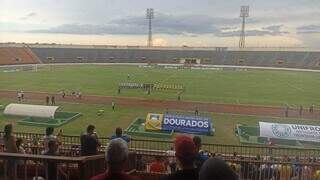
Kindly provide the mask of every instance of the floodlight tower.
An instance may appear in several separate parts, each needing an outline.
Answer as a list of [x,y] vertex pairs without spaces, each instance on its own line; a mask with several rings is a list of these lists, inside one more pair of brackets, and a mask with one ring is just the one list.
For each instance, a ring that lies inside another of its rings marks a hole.
[[242,25],[240,37],[239,46],[240,49],[245,48],[245,28],[246,18],[249,17],[249,6],[241,6],[240,15],[240,16],[242,19]]
[[152,46],[152,19],[154,19],[154,9],[152,8],[148,8],[146,11],[146,19],[147,19],[149,23],[148,32],[148,41],[147,46],[150,47]]

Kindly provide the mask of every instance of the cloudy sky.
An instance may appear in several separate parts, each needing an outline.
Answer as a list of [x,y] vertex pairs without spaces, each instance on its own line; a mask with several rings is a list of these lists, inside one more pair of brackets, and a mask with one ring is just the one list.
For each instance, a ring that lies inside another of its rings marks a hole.
[[179,46],[183,45],[194,46],[227,46],[232,47],[238,45],[241,21],[239,17],[240,5],[250,5],[250,16],[247,21],[247,46],[271,47],[298,46],[320,48],[320,0],[0,0],[0,42],[24,42],[31,43],[38,42],[43,43],[86,44],[146,45],[147,35],[147,21],[145,17],[145,9],[152,7],[155,11],[155,18],[153,22],[154,38],[154,44],[162,46]]

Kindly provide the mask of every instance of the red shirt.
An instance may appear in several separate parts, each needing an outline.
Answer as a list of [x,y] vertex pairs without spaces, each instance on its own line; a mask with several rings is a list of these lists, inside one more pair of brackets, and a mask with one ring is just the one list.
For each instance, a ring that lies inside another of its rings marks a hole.
[[157,172],[162,173],[166,171],[166,169],[163,163],[156,161],[154,162],[152,162],[150,166],[150,172]]
[[136,176],[132,176],[124,173],[122,172],[112,174],[107,171],[103,173],[102,173],[91,178],[91,180],[140,180],[140,178]]

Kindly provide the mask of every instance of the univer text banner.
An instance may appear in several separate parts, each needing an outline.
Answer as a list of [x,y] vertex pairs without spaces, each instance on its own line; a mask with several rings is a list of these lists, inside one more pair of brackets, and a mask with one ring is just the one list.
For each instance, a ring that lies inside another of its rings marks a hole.
[[305,141],[320,142],[320,126],[305,125],[291,124],[268,123],[266,122],[259,122],[260,130],[260,135],[261,137],[274,138],[283,139],[296,140]]

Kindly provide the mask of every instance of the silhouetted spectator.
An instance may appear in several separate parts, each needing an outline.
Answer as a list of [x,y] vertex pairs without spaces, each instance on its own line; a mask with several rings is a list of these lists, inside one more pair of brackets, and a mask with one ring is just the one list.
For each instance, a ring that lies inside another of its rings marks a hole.
[[58,140],[57,136],[54,135],[54,128],[52,127],[47,127],[46,129],[45,136],[43,138],[44,151],[43,153],[47,152],[49,150],[48,143],[50,141],[56,141],[57,144],[61,143]]
[[[50,162],[50,159],[49,162],[47,164],[46,169],[48,177],[46,178],[49,180],[56,180],[57,178],[57,163],[53,162]],[[58,145],[57,141],[53,140],[49,140],[48,145],[48,149],[44,154],[44,155],[53,156],[59,156],[58,149]]]
[[198,136],[194,136],[193,139],[193,141],[195,145],[197,154],[195,160],[195,164],[197,169],[200,170],[201,167],[204,162],[208,159],[209,159],[209,156],[204,153],[206,152],[201,151],[202,142],[200,137]]
[[24,154],[25,154],[25,149],[23,147],[23,139],[21,138],[17,138],[16,143],[17,148],[19,153]]
[[108,165],[108,169],[103,173],[98,175],[91,178],[91,180],[139,180],[140,178],[126,174],[123,169],[128,158],[128,148],[127,143],[123,140],[119,138],[113,140],[111,140],[109,145],[107,149],[106,150],[106,156],[105,158]]
[[228,166],[226,162],[225,163],[222,159],[216,158],[211,158],[207,160],[202,166],[199,173],[199,180],[237,180],[239,179],[237,174]]
[[303,106],[301,104],[299,110],[299,115],[302,116],[303,110]]
[[185,136],[178,136],[175,141],[175,151],[176,151],[175,155],[177,159],[177,163],[181,170],[176,171],[176,172],[171,174],[164,179],[166,180],[198,180],[198,172],[194,165],[194,161],[197,153],[195,145],[191,137]]
[[160,157],[158,156],[156,156],[155,159],[155,161],[151,162],[150,167],[150,172],[153,172],[162,173],[166,172],[166,168],[163,162],[162,162]]
[[98,139],[98,137],[95,131],[95,126],[93,125],[89,125],[87,128],[87,133],[83,134],[80,139],[81,143],[81,154],[82,156],[97,155],[98,151],[98,147],[101,145]]
[[122,128],[118,127],[117,126],[115,133],[115,135],[111,136],[111,139],[121,138],[122,139],[128,143],[132,140],[131,139],[129,136],[125,135],[123,135],[123,133]]
[[[13,133],[13,128],[12,124],[6,124],[4,128],[4,133],[3,137],[4,143],[4,148],[5,152],[10,153],[18,153],[18,149],[16,143],[16,139]],[[7,167],[8,179],[16,179],[17,163],[16,159],[8,158]]]

